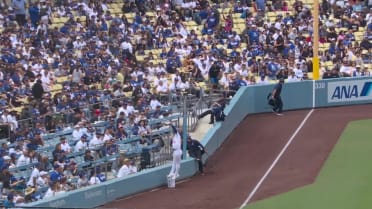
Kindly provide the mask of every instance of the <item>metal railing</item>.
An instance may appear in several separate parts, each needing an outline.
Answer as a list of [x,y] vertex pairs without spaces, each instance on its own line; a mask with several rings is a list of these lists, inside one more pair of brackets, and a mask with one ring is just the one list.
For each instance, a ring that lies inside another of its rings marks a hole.
[[199,121],[199,117],[198,117],[201,113],[210,108],[212,104],[222,98],[229,100],[229,95],[237,93],[235,91],[227,90],[214,90],[209,92],[209,94],[204,94],[206,93],[202,92],[201,91],[200,98],[185,98],[186,105],[187,109],[183,112],[186,112],[187,116],[187,123],[188,131],[191,132],[195,131]]

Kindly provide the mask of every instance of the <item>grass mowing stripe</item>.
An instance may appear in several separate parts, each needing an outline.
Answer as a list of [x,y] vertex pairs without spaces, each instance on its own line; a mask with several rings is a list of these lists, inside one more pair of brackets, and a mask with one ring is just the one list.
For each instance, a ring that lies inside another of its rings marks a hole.
[[354,121],[349,124],[327,160],[316,180],[313,184],[264,200],[250,204],[245,208],[254,209],[346,209],[367,209],[372,208],[372,166],[370,161],[372,154],[372,120],[364,120],[362,121]]

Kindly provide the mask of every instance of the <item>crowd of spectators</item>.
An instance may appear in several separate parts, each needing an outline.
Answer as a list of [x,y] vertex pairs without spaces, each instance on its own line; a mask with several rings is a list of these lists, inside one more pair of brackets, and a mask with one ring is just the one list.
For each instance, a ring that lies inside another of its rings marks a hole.
[[[84,162],[119,152],[115,143],[131,136],[148,136],[154,127],[147,123],[149,119],[167,117],[170,113],[166,106],[181,99],[182,94],[200,96],[202,90],[224,90],[235,92],[242,86],[264,84],[283,78],[292,81],[311,79],[313,50],[312,34],[313,30],[312,1],[288,0],[267,1],[263,0],[208,1],[204,0],[126,0],[122,1],[106,0],[11,0],[0,0],[0,87],[1,123],[10,124],[9,143],[2,143],[0,161],[1,173],[0,178],[9,202],[26,202],[38,199],[38,188],[53,182],[46,193],[50,196],[73,188],[64,177],[70,175],[79,177],[78,186],[106,180],[101,171],[94,169],[89,174],[76,172],[76,162],[65,157],[70,153],[84,151]],[[342,76],[369,76],[371,63],[372,13],[370,1],[345,1],[323,0],[320,4],[320,49],[321,70],[324,78],[334,78]],[[42,138],[49,133],[58,133],[69,129],[73,130],[69,139],[63,138],[57,143],[51,161],[37,151],[49,144]],[[17,179],[8,169],[28,164],[35,163],[30,179]],[[92,123],[100,120],[113,122],[103,131],[93,128]],[[124,168],[119,171],[120,176],[136,171],[128,161],[123,159]],[[153,143],[149,138],[143,137],[140,144]],[[101,146],[98,151],[90,148]]]

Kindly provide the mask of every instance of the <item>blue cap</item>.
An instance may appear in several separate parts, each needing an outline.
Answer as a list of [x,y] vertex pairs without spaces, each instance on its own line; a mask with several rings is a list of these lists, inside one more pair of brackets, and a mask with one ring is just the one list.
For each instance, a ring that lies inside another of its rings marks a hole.
[[9,201],[14,199],[14,194],[13,193],[9,193],[7,196],[7,200],[9,200]]
[[25,137],[21,136],[18,136],[16,139],[16,141],[23,141]]
[[61,166],[58,164],[56,164],[53,166],[55,170],[56,169],[57,169]]
[[85,176],[85,172],[84,171],[80,171],[78,174],[80,178],[84,176]]
[[85,134],[84,134],[80,137],[86,139],[88,136]]
[[53,182],[59,181],[61,179],[61,175],[56,172],[52,172],[50,175],[50,180]]

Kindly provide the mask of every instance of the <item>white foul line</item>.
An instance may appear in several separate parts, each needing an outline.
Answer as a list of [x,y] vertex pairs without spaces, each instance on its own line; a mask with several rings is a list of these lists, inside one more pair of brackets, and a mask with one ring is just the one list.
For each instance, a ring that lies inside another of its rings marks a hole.
[[240,207],[240,209],[244,208],[249,202],[255,194],[260,187],[261,185],[270,173],[277,163],[281,157],[287,149],[292,142],[295,137],[302,128],[308,119],[311,115],[313,113],[314,109],[311,109],[298,127],[292,135],[279,154],[268,169],[254,188],[244,202]]

